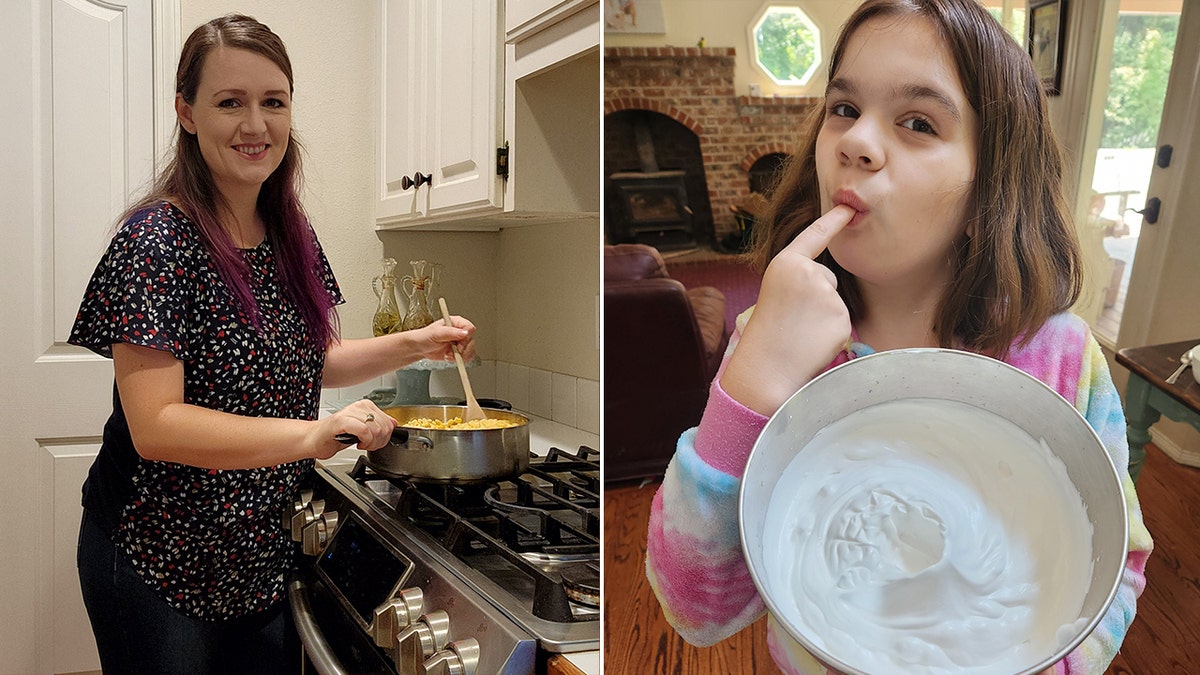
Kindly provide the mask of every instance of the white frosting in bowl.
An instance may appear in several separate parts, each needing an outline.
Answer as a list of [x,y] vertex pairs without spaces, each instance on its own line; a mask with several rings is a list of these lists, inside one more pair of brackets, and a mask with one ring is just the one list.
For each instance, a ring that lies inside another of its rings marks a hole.
[[772,492],[764,527],[765,584],[780,616],[823,651],[866,673],[1015,673],[1029,668],[1058,651],[1088,623],[1080,614],[1092,573],[1092,528],[1083,502],[1060,460],[1045,445],[1009,421],[980,408],[947,400],[906,399],[863,408],[821,430],[788,465]]

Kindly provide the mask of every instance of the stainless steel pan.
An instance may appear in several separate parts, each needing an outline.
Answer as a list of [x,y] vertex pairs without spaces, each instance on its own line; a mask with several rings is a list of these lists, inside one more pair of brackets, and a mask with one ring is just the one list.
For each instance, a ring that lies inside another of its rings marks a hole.
[[[529,418],[514,412],[484,407],[487,418],[513,421],[517,426],[497,429],[459,430],[427,429],[403,426],[408,420],[426,418],[444,421],[465,417],[466,406],[425,405],[389,407],[382,410],[402,424],[394,430],[391,441],[387,446],[366,454],[368,464],[376,471],[387,476],[439,483],[474,483],[514,477],[524,472],[529,466]],[[358,440],[349,435],[339,435],[337,440],[354,444]]]

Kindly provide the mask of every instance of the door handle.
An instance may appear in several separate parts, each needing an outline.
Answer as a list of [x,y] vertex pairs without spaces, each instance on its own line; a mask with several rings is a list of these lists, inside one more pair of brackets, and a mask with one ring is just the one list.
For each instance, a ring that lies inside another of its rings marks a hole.
[[1157,222],[1161,205],[1161,200],[1155,196],[1146,201],[1145,207],[1141,210],[1129,209],[1143,216],[1146,223],[1153,224]]

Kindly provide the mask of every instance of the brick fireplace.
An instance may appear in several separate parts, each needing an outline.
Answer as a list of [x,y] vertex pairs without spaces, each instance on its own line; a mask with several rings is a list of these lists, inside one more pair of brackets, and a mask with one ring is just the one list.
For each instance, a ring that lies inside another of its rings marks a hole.
[[[727,48],[673,47],[609,47],[604,50],[605,144],[605,181],[615,172],[626,172],[637,166],[638,149],[628,143],[635,134],[622,129],[619,124],[641,124],[653,130],[653,144],[659,167],[681,170],[688,174],[688,195],[698,242],[719,241],[740,228],[729,206],[750,193],[750,169],[759,158],[776,153],[789,154],[799,142],[798,133],[804,118],[821,99],[810,97],[753,97],[735,94],[734,86],[735,49]],[[670,137],[681,133],[694,135],[698,141],[698,157],[689,160],[686,143]],[[613,115],[625,111],[647,111],[651,123],[637,122],[638,115]],[[673,120],[676,124],[663,124],[657,115]]]

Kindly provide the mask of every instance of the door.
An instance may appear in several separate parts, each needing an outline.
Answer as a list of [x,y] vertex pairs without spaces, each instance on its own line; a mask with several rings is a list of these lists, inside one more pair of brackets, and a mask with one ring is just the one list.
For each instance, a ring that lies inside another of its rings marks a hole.
[[1097,48],[1086,120],[1076,212],[1085,265],[1085,289],[1075,311],[1090,322],[1097,337],[1108,346],[1116,345],[1125,314],[1135,257],[1144,226],[1155,227],[1140,215],[1150,199],[1149,184],[1156,160],[1156,143],[1164,113],[1164,100],[1178,38],[1182,0],[1107,0],[1097,5]]
[[389,0],[380,4],[381,17],[379,38],[380,61],[380,92],[376,220],[395,221],[423,216],[428,209],[419,206],[417,190],[406,183],[421,164],[423,155],[424,125],[422,87],[426,33],[424,29],[425,4],[421,2],[398,2]]
[[[1200,340],[1200,302],[1196,298],[1200,284],[1200,227],[1196,227],[1200,206],[1200,191],[1194,188],[1200,173],[1200,129],[1197,124],[1197,112],[1200,108],[1200,4],[1189,0],[1183,3],[1176,45],[1156,147],[1170,145],[1173,149],[1170,163],[1164,167],[1153,162],[1146,194],[1150,198],[1159,198],[1161,205],[1156,224],[1142,221],[1117,342],[1118,348],[1187,340]],[[1152,435],[1155,444],[1175,460],[1200,467],[1200,433],[1188,425],[1163,420],[1153,426]],[[1125,373],[1114,373],[1123,383]]]
[[[502,209],[503,185],[495,170],[495,155],[503,128],[502,51],[502,17],[498,1],[463,3],[419,2],[388,0],[382,3],[380,46],[379,173],[377,222],[386,226],[412,226],[468,214],[479,214]],[[429,178],[431,184],[413,187],[418,175]]]
[[500,117],[503,113],[501,59],[503,41],[501,33],[503,23],[497,0],[467,4],[431,3],[429,60],[425,69],[426,77],[428,164],[433,174],[433,183],[429,191],[429,210],[431,215],[462,211],[467,212],[500,205],[503,187],[495,172],[495,154],[503,124]]
[[80,513],[80,487],[98,447],[102,426],[111,409],[112,363],[65,343],[88,277],[110,236],[110,227],[131,193],[140,189],[153,172],[156,126],[155,55],[156,46],[168,64],[176,61],[178,26],[164,32],[167,41],[154,41],[154,22],[176,16],[176,2],[149,3],[138,0],[21,0],[6,3],[0,30],[0,89],[6,92],[0,111],[0,145],[6,152],[0,167],[5,241],[0,277],[3,392],[0,396],[0,424],[4,440],[4,465],[0,475],[0,569],[5,570],[0,585],[0,672],[58,673],[94,670],[99,667],[90,628],[82,606],[75,567],[75,549]]

